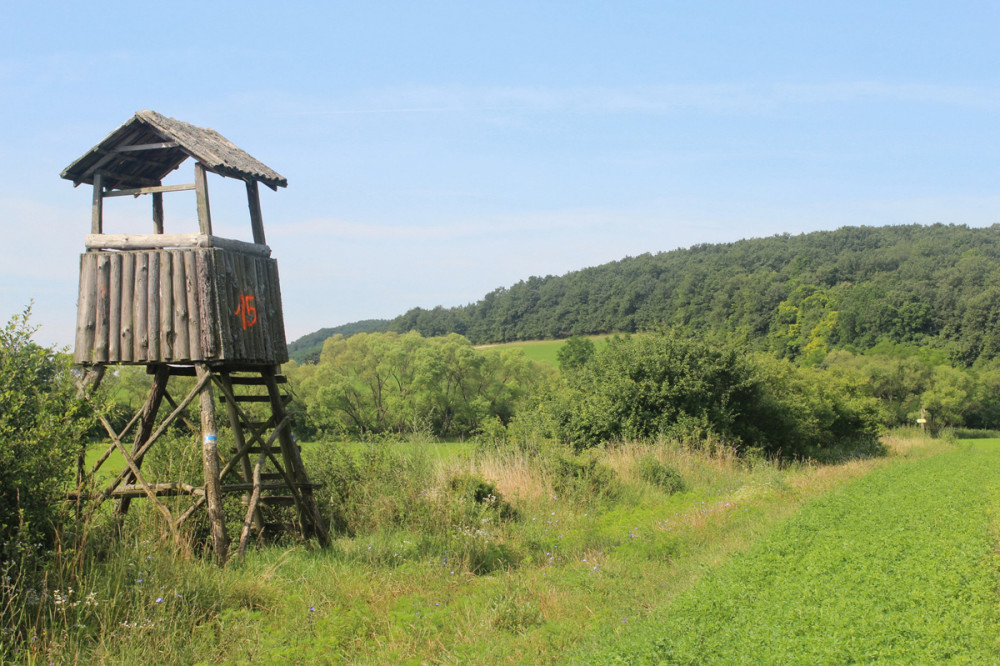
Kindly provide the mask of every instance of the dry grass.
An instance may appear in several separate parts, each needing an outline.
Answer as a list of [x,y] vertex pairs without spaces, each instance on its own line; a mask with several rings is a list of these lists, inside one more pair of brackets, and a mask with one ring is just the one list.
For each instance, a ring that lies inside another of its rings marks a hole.
[[495,485],[503,498],[511,500],[535,500],[551,495],[551,483],[530,455],[520,451],[502,451],[476,456],[447,465],[443,465],[439,471],[442,478],[447,478],[463,472],[479,476]]
[[945,440],[935,439],[915,428],[906,428],[892,431],[883,437],[882,442],[889,450],[892,456],[904,458],[924,457],[938,453],[950,446],[950,443]]

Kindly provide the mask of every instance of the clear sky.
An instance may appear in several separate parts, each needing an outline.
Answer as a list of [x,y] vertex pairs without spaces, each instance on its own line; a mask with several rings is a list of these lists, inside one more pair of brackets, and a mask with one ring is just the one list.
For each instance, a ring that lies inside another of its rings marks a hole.
[[[75,188],[58,174],[138,110],[144,108],[218,131],[290,180],[288,189],[262,191],[265,232],[279,265],[289,341],[316,329],[371,318],[391,318],[415,306],[462,305],[533,275],[559,274],[645,252],[845,226],[943,222],[987,227],[1000,219],[1000,2],[573,1],[221,2],[6,2],[0,31],[0,324],[33,300],[38,342],[72,345],[80,252],[89,229],[90,186]],[[249,239],[245,194],[237,181],[213,177],[209,183],[217,234]],[[110,231],[149,232],[148,200],[115,199],[105,207]],[[167,229],[191,230],[195,203],[184,194],[165,195]],[[189,160],[180,179],[191,181]]]

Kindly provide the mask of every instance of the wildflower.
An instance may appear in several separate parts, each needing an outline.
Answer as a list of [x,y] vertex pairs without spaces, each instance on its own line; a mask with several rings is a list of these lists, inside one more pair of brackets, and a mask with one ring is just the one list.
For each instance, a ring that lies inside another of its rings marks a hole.
[[162,597],[158,597],[154,602],[158,604],[163,602],[163,598]]

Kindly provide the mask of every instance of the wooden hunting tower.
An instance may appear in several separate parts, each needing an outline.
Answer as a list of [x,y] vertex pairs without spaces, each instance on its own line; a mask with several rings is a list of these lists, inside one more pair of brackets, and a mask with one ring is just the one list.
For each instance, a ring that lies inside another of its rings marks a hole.
[[[83,387],[97,386],[107,365],[144,365],[154,381],[145,405],[119,433],[102,419],[112,444],[89,476],[80,469],[77,499],[96,499],[95,506],[110,498],[118,498],[118,514],[126,513],[131,498],[149,496],[174,530],[202,504],[207,504],[215,554],[224,560],[229,547],[220,495],[226,491],[242,493],[248,508],[240,538],[241,555],[251,532],[275,528],[264,513],[267,505],[294,505],[301,533],[326,538],[291,428],[279,365],[288,360],[276,263],[264,239],[258,182],[274,189],[287,186],[287,180],[215,132],[146,110],[140,111],[63,171],[62,178],[93,186],[91,226],[81,263],[74,361],[86,369]],[[145,480],[140,467],[146,451],[197,396],[200,404],[205,485]],[[208,172],[245,182],[253,243],[213,236],[207,183]],[[104,234],[104,201],[110,197],[151,195],[152,233]],[[199,232],[177,234],[164,232],[164,193],[194,190]],[[103,492],[84,492],[84,486],[113,450],[120,450],[127,465]],[[213,386],[222,392],[233,436],[230,456],[222,465],[217,440]],[[185,399],[175,403],[166,389],[171,376],[196,376],[197,380]],[[194,160],[192,184],[162,185],[163,179],[189,158]],[[160,497],[190,494],[192,505],[175,517]],[[157,414],[164,398],[174,407],[170,415],[158,421]],[[247,403],[264,403],[270,414],[265,419]],[[129,451],[121,442],[135,429]]]

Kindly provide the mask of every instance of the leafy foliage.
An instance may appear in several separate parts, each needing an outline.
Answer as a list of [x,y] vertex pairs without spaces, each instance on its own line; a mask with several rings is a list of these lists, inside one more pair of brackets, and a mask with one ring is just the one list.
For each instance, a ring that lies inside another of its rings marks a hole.
[[575,370],[581,368],[592,358],[596,351],[596,347],[592,341],[587,338],[580,336],[572,336],[566,340],[564,344],[560,347],[557,353],[557,359],[560,369],[565,372]]
[[773,453],[798,455],[852,443],[875,443],[883,420],[878,401],[869,395],[859,380],[831,376],[766,357],[751,357],[734,345],[723,343],[711,344],[690,338],[675,330],[654,335],[616,337],[577,374],[571,375],[568,397],[558,408],[562,436],[579,450],[609,441],[649,440],[664,437],[688,441],[720,440],[738,448],[754,447]]
[[357,333],[382,331],[388,325],[389,320],[374,319],[354,322],[340,326],[329,328],[323,328],[302,337],[288,344],[289,357],[299,363],[307,362],[314,363],[318,362],[324,342],[335,335],[341,335],[348,337]]
[[441,338],[425,338],[415,333],[361,333],[348,338],[338,335],[326,341],[319,364],[300,366],[289,372],[305,405],[307,414],[316,427],[333,436],[367,437],[389,433],[428,433],[438,436],[467,436],[477,431],[484,422],[498,418],[505,422],[511,418],[519,401],[545,377],[545,370],[512,350],[475,350],[466,339],[454,334]]
[[657,487],[669,495],[684,490],[684,482],[679,472],[674,468],[661,462],[654,455],[648,454],[638,459],[638,469],[640,477],[648,483]]
[[57,497],[66,490],[65,483],[70,479],[74,458],[80,451],[82,437],[87,425],[82,417],[85,413],[84,403],[77,399],[68,359],[54,350],[36,345],[31,338],[35,330],[29,323],[30,311],[29,307],[20,315],[14,315],[0,332],[0,538],[8,546],[16,534],[20,541],[47,540],[51,535],[58,508]]

